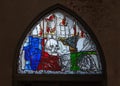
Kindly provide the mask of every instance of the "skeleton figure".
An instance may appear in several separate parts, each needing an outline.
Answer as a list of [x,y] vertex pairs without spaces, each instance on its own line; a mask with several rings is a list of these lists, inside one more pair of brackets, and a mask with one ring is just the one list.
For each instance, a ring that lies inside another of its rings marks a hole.
[[[68,54],[70,54],[69,47],[64,45],[63,44],[61,41],[55,40],[54,38],[50,38],[46,41],[45,50],[47,53],[48,51],[48,54],[55,56],[59,56],[60,57],[59,60],[60,58],[60,63],[62,67],[62,71],[68,70],[70,67],[70,62],[69,64],[70,59],[70,55]],[[49,35],[49,37],[50,37],[50,36]]]
[[51,55],[57,56],[57,51],[59,48],[57,41],[54,39],[48,39],[46,43],[45,50],[47,52]]
[[52,35],[48,35],[48,38],[45,45],[45,51],[49,53],[51,55],[61,55],[70,53],[69,48],[68,46],[62,45],[64,44],[60,41],[55,39],[57,38],[56,37]]

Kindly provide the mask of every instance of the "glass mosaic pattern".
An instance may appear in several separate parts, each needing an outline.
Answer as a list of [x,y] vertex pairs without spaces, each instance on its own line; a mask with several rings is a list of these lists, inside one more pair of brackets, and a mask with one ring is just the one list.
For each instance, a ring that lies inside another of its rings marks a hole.
[[100,57],[95,44],[88,33],[86,32],[84,28],[75,18],[64,12],[60,10],[56,10],[46,15],[39,20],[31,29],[25,38],[22,45],[19,53],[18,62],[18,73],[23,74],[100,74],[102,69],[101,66]]

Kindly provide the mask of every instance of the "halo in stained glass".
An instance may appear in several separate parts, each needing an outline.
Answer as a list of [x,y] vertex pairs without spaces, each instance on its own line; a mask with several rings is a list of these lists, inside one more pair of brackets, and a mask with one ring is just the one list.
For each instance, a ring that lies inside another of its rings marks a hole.
[[40,19],[39,20],[31,29],[25,38],[21,47],[18,60],[18,73],[23,74],[98,74],[102,73],[102,68],[100,60],[100,56],[95,43],[94,42],[91,37],[79,21],[72,16],[65,12],[61,10],[55,10],[50,13],[47,14]]

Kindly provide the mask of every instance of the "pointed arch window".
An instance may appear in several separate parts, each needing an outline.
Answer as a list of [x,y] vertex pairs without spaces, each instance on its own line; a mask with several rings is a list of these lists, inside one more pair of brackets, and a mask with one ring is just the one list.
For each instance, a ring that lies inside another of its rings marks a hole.
[[100,45],[95,36],[92,32],[91,30],[85,22],[72,11],[65,7],[58,4],[54,6],[41,13],[30,25],[27,29],[21,40],[20,40],[17,52],[16,59],[14,65],[14,80],[31,81],[51,80],[60,80],[72,81],[70,80],[77,81],[100,81],[100,82],[106,79],[106,72],[104,56],[101,49]]
[[81,21],[73,16],[69,14],[63,10],[59,9],[57,9],[55,10],[50,12],[41,17],[30,29],[30,30],[27,34],[21,46],[18,58],[18,67],[17,69],[19,74],[101,74],[102,72],[102,68],[100,59],[101,57],[94,39],[91,36],[91,35],[81,23]]

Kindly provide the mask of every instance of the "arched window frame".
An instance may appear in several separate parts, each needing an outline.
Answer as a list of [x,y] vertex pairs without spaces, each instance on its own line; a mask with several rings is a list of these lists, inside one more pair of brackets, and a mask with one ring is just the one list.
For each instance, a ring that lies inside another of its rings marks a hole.
[[[31,81],[29,82],[34,81],[82,81],[80,82],[85,81],[89,82],[91,81],[95,82],[99,82],[99,81],[103,83],[105,86],[107,82],[106,64],[104,55],[100,45],[97,39],[97,38],[89,26],[85,23],[83,19],[78,16],[75,12],[69,9],[62,5],[58,4],[55,5],[50,7],[44,11],[39,14],[30,24],[22,35],[22,36],[19,42],[18,43],[17,48],[15,53],[16,53],[13,64],[13,84],[17,82],[18,81],[24,81],[28,82]],[[69,75],[54,74],[56,75],[52,74],[50,75],[30,74],[19,74],[17,73],[18,63],[17,64],[18,60],[19,52],[22,44],[26,36],[33,26],[45,15],[55,10],[57,10],[58,9],[59,9],[64,11],[72,16],[79,22],[80,22],[80,23],[88,33],[93,41],[95,43],[100,56],[100,59],[102,67],[102,74],[93,74],[77,75],[79,74],[75,75],[76,74],[71,75],[67,74]]]

